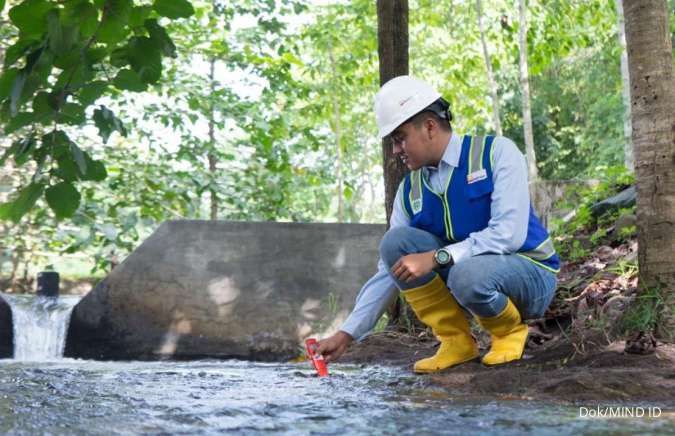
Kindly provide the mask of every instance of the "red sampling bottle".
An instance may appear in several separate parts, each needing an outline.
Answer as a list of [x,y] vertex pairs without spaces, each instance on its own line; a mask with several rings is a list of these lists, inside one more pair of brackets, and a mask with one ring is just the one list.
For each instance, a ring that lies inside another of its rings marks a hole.
[[317,372],[319,377],[328,376],[328,372],[327,365],[322,355],[317,353],[318,343],[315,338],[308,338],[305,342],[308,357],[312,362],[313,365]]

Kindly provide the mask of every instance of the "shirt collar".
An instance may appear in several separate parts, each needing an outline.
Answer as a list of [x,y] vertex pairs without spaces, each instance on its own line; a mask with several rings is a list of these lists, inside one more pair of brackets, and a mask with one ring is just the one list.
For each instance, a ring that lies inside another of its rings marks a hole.
[[460,158],[462,142],[461,141],[461,137],[456,134],[452,132],[449,142],[446,146],[444,153],[441,159],[441,162],[454,167],[458,167]]

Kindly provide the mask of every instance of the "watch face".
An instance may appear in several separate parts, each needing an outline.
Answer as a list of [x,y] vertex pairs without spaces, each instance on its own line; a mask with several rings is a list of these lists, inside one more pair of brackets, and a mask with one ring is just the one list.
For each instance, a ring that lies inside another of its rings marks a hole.
[[448,263],[450,259],[450,255],[447,251],[443,250],[438,250],[436,253],[436,260],[440,265],[444,265]]

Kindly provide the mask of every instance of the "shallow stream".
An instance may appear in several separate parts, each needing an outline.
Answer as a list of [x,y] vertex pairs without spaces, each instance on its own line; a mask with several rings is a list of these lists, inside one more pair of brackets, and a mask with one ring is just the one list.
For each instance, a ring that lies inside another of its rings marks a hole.
[[675,434],[675,416],[672,409],[663,408],[659,418],[579,418],[580,407],[521,400],[482,400],[452,397],[448,392],[430,386],[428,377],[419,377],[398,369],[368,366],[332,365],[329,378],[317,378],[308,363],[288,364],[266,364],[232,361],[154,362],[107,362],[61,359],[52,361],[28,362],[0,359],[0,434],[30,435],[41,434],[221,434],[227,432],[243,434],[497,434]]

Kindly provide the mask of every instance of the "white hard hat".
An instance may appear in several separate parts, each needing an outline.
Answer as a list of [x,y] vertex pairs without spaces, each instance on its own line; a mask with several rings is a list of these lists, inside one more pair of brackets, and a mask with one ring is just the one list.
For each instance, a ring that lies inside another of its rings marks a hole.
[[407,120],[426,108],[442,96],[432,86],[425,82],[407,75],[393,78],[382,86],[375,97],[374,108],[379,131],[378,135],[380,139],[388,135]]

